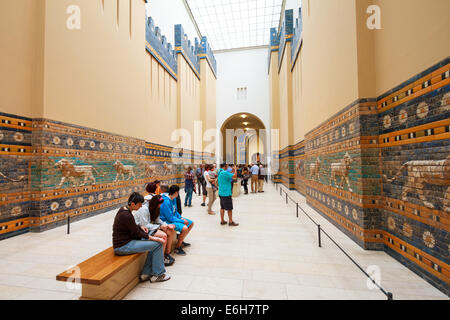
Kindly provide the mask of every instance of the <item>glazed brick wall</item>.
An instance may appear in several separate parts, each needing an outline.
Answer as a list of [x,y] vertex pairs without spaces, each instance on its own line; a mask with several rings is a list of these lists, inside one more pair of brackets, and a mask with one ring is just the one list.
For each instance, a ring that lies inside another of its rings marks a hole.
[[[293,189],[286,177],[294,175],[294,188],[306,196],[307,202],[343,232],[365,249],[383,250],[448,295],[450,279],[449,255],[450,251],[450,158],[450,59],[447,58],[375,99],[361,99],[351,104],[307,134],[305,140],[280,152],[282,158],[287,159],[282,162],[279,181]],[[348,169],[349,186],[338,177],[336,183],[332,177],[332,164],[341,162],[347,152],[352,160]],[[311,169],[318,157],[321,161],[318,177]],[[293,160],[293,167],[286,164]]]
[[[1,205],[0,214],[0,240],[28,231],[40,232],[66,224],[68,215],[74,221],[112,210],[125,204],[131,192],[144,192],[145,184],[153,180],[160,180],[165,184],[173,184],[184,185],[184,164],[214,159],[214,155],[185,150],[180,154],[172,154],[173,148],[129,137],[121,136],[97,130],[46,119],[28,119],[17,116],[0,114],[1,119],[15,119],[12,124],[4,123],[0,129],[0,142],[14,146],[2,150],[0,156],[0,196]],[[95,183],[89,174],[86,183],[83,176],[63,181],[63,171],[56,165],[62,160],[70,161],[74,166],[89,166]],[[118,175],[114,165],[117,161],[133,168],[134,176],[128,174]],[[18,129],[18,120],[26,122],[26,127]],[[17,153],[23,144],[26,148],[21,154]]]

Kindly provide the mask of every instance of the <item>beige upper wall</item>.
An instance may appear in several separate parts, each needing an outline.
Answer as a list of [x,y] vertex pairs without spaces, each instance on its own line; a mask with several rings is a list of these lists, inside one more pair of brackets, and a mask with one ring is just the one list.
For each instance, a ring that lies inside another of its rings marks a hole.
[[293,111],[293,119],[294,117],[293,126],[293,135],[294,143],[304,140],[304,136],[306,132],[305,113],[308,112],[305,108],[303,104],[303,99],[302,66],[303,61],[302,56],[302,52],[300,52],[297,61],[294,66],[292,70],[292,79]]
[[[200,106],[200,114],[202,122],[203,129],[203,133],[210,129],[216,129],[216,79],[212,70],[209,65],[207,59],[201,59],[200,64],[201,73],[200,90],[201,97]],[[203,149],[204,148],[209,145],[212,141],[204,141],[202,140]]]
[[294,122],[293,120],[292,89],[291,59],[291,44],[289,41],[286,45],[283,56],[283,59],[279,71],[279,84],[280,108],[279,106],[280,114],[280,145],[281,149],[293,143],[292,127]]
[[425,70],[450,55],[450,43],[449,39],[450,29],[450,21],[449,17],[450,7],[450,0],[376,0],[375,3],[381,7],[381,30],[374,31],[376,68],[376,95],[378,96],[393,88],[417,74]]
[[38,79],[42,84],[42,65],[44,6],[44,1],[28,0],[16,0],[12,1],[0,1],[0,40],[2,44],[0,63],[0,87],[2,91],[0,95],[0,112],[4,112],[27,117],[40,116],[36,111],[37,109],[41,110],[42,106],[42,88],[38,83]]
[[152,137],[151,114],[160,113],[156,105],[151,104],[150,91],[152,85],[164,86],[164,79],[159,75],[157,83],[151,83],[151,57],[145,50],[145,3],[141,0],[132,0],[132,11],[130,15],[129,1],[119,1],[119,12],[117,12],[117,0],[105,0],[103,9],[102,1],[82,0],[77,2],[81,9],[81,30],[69,30],[66,26],[67,15],[66,8],[74,2],[67,0],[47,0],[46,11],[44,117],[128,136],[159,142],[159,139],[148,139]]
[[[178,123],[177,128],[189,131],[190,136],[188,140],[184,139],[183,147],[194,151],[194,142],[196,138],[195,126],[195,122],[202,120],[200,113],[200,81],[195,74],[181,53],[178,53],[178,78],[179,80],[177,85],[178,95]],[[202,145],[198,145],[196,149]]]
[[[272,52],[270,60],[269,71],[269,82],[270,104],[270,124],[272,130],[280,130],[280,105],[279,86],[278,63],[278,52]],[[275,137],[272,133],[271,147],[271,151],[276,151],[280,150],[279,146],[280,144],[280,140],[279,135]]]
[[[358,78],[356,30],[356,15],[355,0],[323,0],[319,1],[303,1],[304,9],[302,10],[303,22],[302,71],[303,88],[302,103],[304,107],[304,132],[307,133],[358,98]],[[299,138],[303,135],[299,133]],[[295,108],[300,107],[296,104]]]

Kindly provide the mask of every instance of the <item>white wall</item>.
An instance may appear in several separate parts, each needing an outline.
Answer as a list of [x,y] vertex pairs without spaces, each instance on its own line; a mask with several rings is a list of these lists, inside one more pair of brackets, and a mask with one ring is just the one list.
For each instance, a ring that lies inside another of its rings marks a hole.
[[174,38],[174,26],[177,24],[182,24],[185,32],[188,36],[194,46],[194,40],[196,37],[201,41],[201,35],[197,33],[196,29],[192,21],[182,0],[148,0],[147,5],[147,15],[149,15],[155,20],[155,26],[161,27],[161,33],[166,36],[168,41],[174,47],[175,43]]
[[[269,90],[269,79],[267,71],[267,55],[268,49],[264,48],[261,49],[241,50],[215,54],[218,68],[217,83],[217,111],[216,109],[217,128],[220,129],[225,121],[231,116],[237,113],[245,112],[254,114],[261,119],[268,130],[270,127]],[[237,88],[247,87],[247,100],[237,100]]]
[[[215,53],[218,67],[216,101],[216,123],[219,130],[227,119],[235,114],[244,112],[253,114],[259,118],[264,124],[268,133],[270,133],[269,82],[269,77],[267,71],[268,48],[258,48],[260,49],[240,50],[232,51],[221,53]],[[243,88],[247,88],[247,100],[238,100],[237,95],[237,88]],[[222,151],[221,142],[218,140],[217,157],[220,158]],[[268,149],[270,147],[270,138],[267,142]]]

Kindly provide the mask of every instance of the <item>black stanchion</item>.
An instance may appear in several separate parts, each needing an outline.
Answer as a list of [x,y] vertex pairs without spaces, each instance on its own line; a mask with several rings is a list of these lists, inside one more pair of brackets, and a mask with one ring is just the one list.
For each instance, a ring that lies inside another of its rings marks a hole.
[[288,194],[286,192],[286,204],[288,204]]
[[321,246],[321,227],[322,226],[318,225],[318,242],[320,248]]
[[298,219],[299,217],[299,205],[300,204],[296,203],[296,215]]
[[69,213],[67,220],[67,234],[70,234],[70,215]]

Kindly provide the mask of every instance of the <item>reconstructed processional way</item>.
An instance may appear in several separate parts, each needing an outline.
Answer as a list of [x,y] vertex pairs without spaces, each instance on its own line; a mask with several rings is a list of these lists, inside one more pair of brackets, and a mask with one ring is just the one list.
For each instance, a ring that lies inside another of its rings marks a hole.
[[[295,204],[286,205],[285,200],[272,185],[266,185],[264,193],[242,195],[235,200],[234,220],[240,223],[239,227],[220,226],[219,220],[219,201],[214,206],[217,216],[207,215],[205,207],[200,206],[200,197],[194,194],[193,208],[184,208],[183,215],[195,220],[195,227],[187,240],[193,246],[186,248],[187,255],[183,257],[175,255],[176,263],[166,271],[173,277],[169,282],[154,284],[148,282],[138,285],[125,299],[180,299],[184,300],[213,299],[387,299],[378,289],[368,289],[366,276],[330,241],[322,236],[322,249],[317,246],[317,228],[304,214],[297,218]],[[0,242],[0,299],[76,299],[81,295],[78,289],[55,280],[57,274],[111,246],[112,223],[116,212],[114,211],[71,224],[71,234],[67,236],[65,226],[39,234],[29,233]],[[305,204],[304,210],[365,269],[373,265],[378,266],[381,272],[381,286],[394,294],[394,299],[448,299],[445,295],[383,252],[365,251]],[[304,198],[297,193],[288,191],[289,195],[299,203],[304,203]]]

